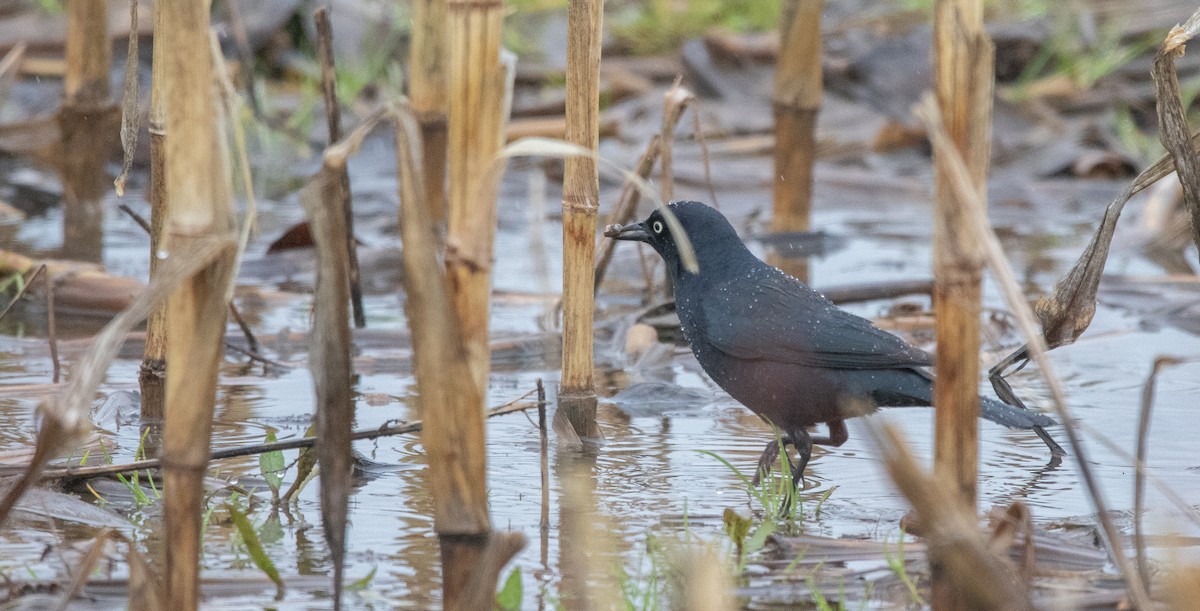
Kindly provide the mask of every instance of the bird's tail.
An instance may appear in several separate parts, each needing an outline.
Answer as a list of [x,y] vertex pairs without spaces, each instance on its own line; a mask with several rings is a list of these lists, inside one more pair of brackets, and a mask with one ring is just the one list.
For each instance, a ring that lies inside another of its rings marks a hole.
[[[876,384],[873,394],[876,401],[880,406],[893,406],[932,405],[933,401],[932,375],[923,370],[913,369],[911,370],[893,370],[889,371],[896,379],[889,379],[887,384]],[[1066,452],[1049,434],[1044,428],[1057,424],[1055,420],[1043,414],[1013,406],[991,398],[980,396],[980,417],[1010,428],[1034,430],[1055,456],[1065,456]],[[886,391],[879,390],[886,387]]]

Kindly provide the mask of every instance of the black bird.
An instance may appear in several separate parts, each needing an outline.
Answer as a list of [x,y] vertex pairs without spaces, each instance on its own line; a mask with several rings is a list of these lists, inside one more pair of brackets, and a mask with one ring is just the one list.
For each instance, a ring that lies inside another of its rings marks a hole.
[[[615,239],[646,242],[663,258],[674,285],[676,305],[684,334],[704,371],[730,395],[783,432],[783,441],[796,446],[800,463],[793,468],[793,484],[799,487],[814,443],[838,447],[848,439],[844,418],[860,415],[843,413],[844,398],[858,399],[871,406],[929,406],[932,402],[932,376],[923,368],[932,364],[931,355],[876,327],[869,321],[840,309],[814,289],[752,255],[722,214],[701,202],[676,202],[668,204],[693,246],[700,272],[686,271],[674,235],[659,209],[641,223],[607,227],[605,234]],[[981,417],[1011,428],[1034,429],[1057,457],[1066,454],[1042,428],[1056,423],[1050,417],[981,397]],[[763,452],[758,474],[769,471],[780,447],[772,441]],[[807,428],[826,422],[828,437],[811,437]]]

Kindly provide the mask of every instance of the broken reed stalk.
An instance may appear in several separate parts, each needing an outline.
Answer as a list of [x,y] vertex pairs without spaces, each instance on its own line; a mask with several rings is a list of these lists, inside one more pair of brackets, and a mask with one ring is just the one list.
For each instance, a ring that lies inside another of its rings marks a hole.
[[[1106,208],[1096,232],[1069,272],[1056,283],[1052,294],[1041,298],[1034,307],[1042,328],[1042,335],[1049,349],[1071,344],[1088,328],[1096,310],[1096,295],[1118,219],[1126,203],[1134,196],[1174,171],[1173,158],[1166,153],[1140,173]],[[1023,361],[1022,352],[1026,351],[1027,346],[1019,349],[1001,362],[1011,364]],[[1200,137],[1200,130],[1191,135],[1194,148]]]
[[[199,559],[204,492],[203,483],[209,459],[215,393],[226,323],[228,289],[236,253],[232,249],[217,257],[171,295],[167,311],[167,377],[165,421],[162,455],[164,463],[164,528],[172,534],[165,553],[168,607],[180,611],[197,609],[199,598]],[[168,234],[162,248],[169,256],[203,240],[232,240],[231,187],[217,125],[217,100],[209,38],[210,20],[206,3],[164,2],[157,42],[164,46],[166,131],[173,136],[167,140],[165,172],[169,211]]]
[[1182,187],[1184,205],[1190,217],[1194,242],[1200,248],[1200,169],[1195,162],[1196,150],[1190,135],[1187,118],[1182,103],[1175,63],[1175,59],[1183,55],[1186,43],[1200,31],[1200,9],[1181,26],[1177,25],[1168,34],[1153,63],[1152,74],[1156,87],[1157,112],[1161,142],[1173,159],[1177,177]]
[[[337,98],[334,59],[332,41],[332,28],[326,7],[320,7],[313,13],[317,33],[318,51],[321,68],[321,84],[326,114],[330,147],[342,140],[340,106]],[[340,188],[330,193],[340,198],[338,202],[344,216],[348,268],[345,275],[349,288],[348,298],[352,308],[355,328],[364,328],[366,324],[359,265],[357,255],[357,245],[354,235],[353,213],[348,170],[343,164],[340,168],[341,175],[339,179],[342,184]]]
[[[154,277],[161,263],[158,255],[165,241],[167,224],[166,151],[165,141],[166,129],[166,96],[165,89],[167,65],[164,54],[167,44],[154,44],[152,54],[150,106],[148,113],[148,124],[150,156],[150,182],[148,191],[150,207],[150,277]],[[138,376],[141,395],[140,417],[143,425],[162,421],[164,409],[167,343],[166,322],[166,304],[157,305],[148,320],[143,357]],[[154,32],[163,32],[163,2],[154,4]],[[158,435],[150,435],[147,439],[155,439]]]
[[[642,194],[632,180],[626,180],[623,186],[617,202],[607,220],[606,226],[614,224],[627,224],[633,220]],[[649,141],[633,172],[644,181],[648,179],[661,152],[662,136],[654,133]],[[593,292],[597,294],[615,250],[616,240],[606,236],[601,236],[601,253],[597,258],[595,266]]]
[[64,189],[63,257],[99,262],[102,252],[103,196],[109,186],[105,165],[119,134],[119,110],[110,98],[109,77],[111,58],[107,0],[71,0],[67,5],[66,71],[64,81],[64,101],[57,117],[61,132],[63,185]]
[[[983,252],[978,242],[960,229],[970,203],[954,193],[944,151],[935,151],[935,206],[933,239],[934,297],[937,343],[935,365],[938,375],[934,383],[935,429],[935,472],[940,479],[954,484],[948,500],[959,505],[958,510],[975,514],[978,459],[979,372],[981,291]],[[991,112],[994,80],[993,45],[983,26],[982,0],[936,0],[934,15],[934,50],[935,88],[942,121],[956,150],[962,155],[980,202],[986,202],[986,186],[991,144]],[[947,571],[950,567],[933,562],[931,603],[935,610],[962,609],[966,593]]]
[[[572,156],[565,159],[562,208],[563,216],[563,303],[562,368],[558,410],[562,410],[579,436],[596,438],[600,434],[595,421],[597,403],[593,375],[593,333],[596,220],[599,203],[598,169],[595,159],[585,156]],[[566,88],[566,141],[596,153],[599,143],[599,82],[603,9],[603,0],[570,0],[568,6]]]
[[[402,107],[396,111],[397,170],[400,193],[400,223],[404,252],[405,308],[412,336],[419,411],[427,421],[421,437],[430,467],[429,485],[435,506],[434,521],[441,548],[443,595],[443,607],[450,610],[491,608],[499,571],[525,543],[520,533],[492,533],[489,515],[486,482],[486,445],[482,408],[485,390],[476,380],[463,327],[452,303],[452,270],[444,274],[438,259],[438,241],[423,199],[418,122],[410,109]],[[468,7],[459,7],[457,11],[469,12]],[[460,135],[452,122],[453,135]]]
[[[916,511],[923,529],[931,564],[938,567],[945,579],[954,586],[955,601],[961,605],[954,609],[1033,609],[1028,590],[1022,588],[1013,564],[990,548],[980,533],[974,507],[962,504],[958,482],[944,474],[926,475],[919,466],[898,432],[889,425],[879,425],[872,419],[865,419],[867,428],[883,456],[888,474]],[[939,603],[937,586],[935,581],[932,607],[937,610]]]
[[[315,385],[317,430],[321,443],[317,445],[320,485],[322,527],[331,552],[333,567],[334,609],[341,608],[352,459],[351,438],[355,409],[352,393],[351,340],[347,303],[350,299],[351,258],[345,244],[353,241],[347,222],[348,178],[346,162],[348,152],[355,147],[352,139],[351,144],[336,143],[325,152],[323,165],[316,177],[301,191],[300,200],[307,214],[315,244],[317,260],[309,366]],[[329,22],[323,6],[316,14],[318,29],[328,32]],[[372,121],[354,134],[364,134],[376,123]],[[336,131],[331,119],[331,134]]]
[[806,231],[810,229],[814,165],[816,157],[816,121],[823,94],[821,54],[821,17],[824,0],[788,0],[784,5],[781,27],[780,51],[775,73],[772,99],[775,123],[773,207],[772,229],[777,232],[793,232]]
[[507,104],[506,97],[507,70],[500,58],[504,11],[503,0],[449,0],[449,89],[448,93],[449,131],[449,217],[445,259],[451,295],[467,353],[471,376],[475,383],[479,401],[485,394],[489,369],[488,331],[491,275],[496,217],[495,192],[488,175],[497,153],[502,146]]
[[1039,334],[1033,313],[1020,289],[1016,276],[1004,255],[998,239],[988,224],[985,211],[986,205],[960,153],[948,136],[936,105],[932,100],[927,99],[917,111],[925,123],[935,150],[942,150],[948,186],[953,189],[959,199],[972,203],[964,208],[963,227],[970,238],[981,244],[1019,328],[1026,339],[1029,356],[1037,365],[1050,392],[1057,417],[1067,434],[1070,447],[1094,508],[1109,556],[1120,573],[1137,608],[1151,608],[1150,600],[1120,547],[1121,539],[1108,511],[1108,505],[1091,469],[1086,450],[1082,444],[1077,425],[1066,405],[1065,394],[1046,354],[1048,349],[1043,337]]
[[440,226],[446,222],[447,102],[446,56],[447,0],[415,0],[412,5],[412,35],[409,66],[410,70],[409,98],[420,123],[425,197],[431,221]]

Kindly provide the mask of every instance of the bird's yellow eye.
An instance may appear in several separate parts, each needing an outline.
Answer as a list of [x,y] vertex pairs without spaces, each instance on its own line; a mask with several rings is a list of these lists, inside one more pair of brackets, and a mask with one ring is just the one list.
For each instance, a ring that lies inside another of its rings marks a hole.
[[653,231],[656,233],[661,234],[664,228],[662,222],[658,221],[655,221],[652,226]]

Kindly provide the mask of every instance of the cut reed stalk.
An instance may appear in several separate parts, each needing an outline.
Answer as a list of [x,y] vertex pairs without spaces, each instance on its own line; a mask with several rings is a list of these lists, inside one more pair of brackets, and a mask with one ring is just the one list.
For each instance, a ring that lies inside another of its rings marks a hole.
[[431,221],[439,225],[446,222],[447,106],[446,55],[445,41],[447,33],[447,0],[414,0],[412,8],[412,36],[410,58],[410,100],[421,126],[425,199]]
[[775,124],[773,205],[772,229],[777,232],[807,231],[810,227],[813,171],[816,155],[815,127],[823,93],[821,54],[821,16],[824,0],[787,0],[781,22],[781,46],[774,79],[773,101]]
[[[944,160],[935,156],[934,297],[937,319],[938,355],[934,402],[937,407],[936,464],[939,474],[957,483],[959,501],[974,508],[977,462],[980,288],[983,258],[981,246],[966,232],[961,231],[966,203],[955,196]],[[982,28],[982,6],[980,0],[938,0],[935,15],[935,59],[937,98],[947,132],[964,158],[981,201],[986,201],[985,192],[990,150],[990,122],[993,77],[992,44]]]
[[67,5],[66,71],[64,81],[64,102],[58,114],[62,140],[62,168],[64,192],[63,253],[65,257],[99,262],[102,251],[103,195],[109,187],[104,165],[114,149],[119,132],[120,118],[118,107],[112,103],[109,77],[111,58],[107,0],[71,0]]
[[[563,193],[563,300],[562,367],[559,406],[580,437],[596,437],[600,434],[595,423],[596,401],[593,372],[593,331],[596,224],[599,193],[598,171],[594,158],[585,156],[572,156],[565,159]],[[571,0],[568,5],[568,24],[566,86],[566,141],[594,152],[599,148],[599,85],[603,0]]]
[[[777,62],[772,96],[775,124],[772,230],[776,232],[800,232],[810,230],[816,144],[816,124],[823,93],[823,77],[821,59],[821,18],[824,0],[789,0],[784,6],[781,24],[781,49]],[[807,258],[792,258],[773,251],[768,261],[805,282],[810,278]]]
[[[200,532],[204,496],[203,481],[208,465],[216,384],[226,322],[228,285],[231,280],[235,252],[228,250],[173,292],[167,310],[167,403],[162,454],[164,465],[164,528],[172,535],[166,549],[167,606],[178,611],[196,610],[199,598],[199,572]],[[165,184],[169,197],[169,233],[162,247],[169,255],[200,241],[233,238],[229,173],[218,136],[216,97],[212,56],[209,39],[209,12],[206,3],[164,2],[157,41],[164,46],[166,131],[174,136],[166,141]]]
[[[164,242],[167,223],[167,198],[165,168],[165,137],[166,131],[165,88],[166,73],[165,44],[153,44],[150,106],[148,114],[148,125],[150,149],[150,183],[149,187],[150,219],[150,276],[155,276],[161,263],[158,255]],[[141,391],[141,419],[143,424],[161,422],[164,408],[167,341],[165,304],[157,305],[147,321],[147,331],[142,363],[139,370],[139,383]],[[162,32],[163,7],[161,2],[154,5],[154,32]],[[147,439],[156,439],[158,435],[150,435]]]
[[[969,203],[956,196],[945,155],[935,155],[934,271],[937,349],[934,400],[936,411],[935,442],[935,473],[941,480],[954,483],[950,498],[959,505],[959,510],[974,515],[976,508],[976,490],[978,459],[979,370],[981,289],[983,254],[981,245],[959,227],[965,222]],[[994,74],[992,42],[984,30],[982,0],[936,0],[934,16],[934,48],[935,88],[942,119],[949,135],[965,161],[980,202],[986,202],[986,182],[991,144],[991,111]],[[958,609],[968,599],[962,583],[954,580],[946,565],[933,563],[932,601],[933,609]]]
[[504,9],[503,0],[449,0],[448,5],[450,27],[449,44],[449,221],[445,259],[450,289],[479,401],[485,396],[489,367],[488,331],[491,275],[496,217],[495,193],[489,178],[489,171],[502,144],[507,105],[505,98],[507,71],[500,58]]
[[418,122],[409,110],[401,107],[397,114],[397,168],[400,188],[400,224],[404,249],[405,308],[412,333],[416,377],[419,391],[418,406],[426,421],[422,434],[430,469],[429,483],[435,509],[434,518],[441,549],[444,609],[473,609],[490,608],[500,568],[525,544],[521,534],[492,534],[487,502],[485,433],[482,407],[485,389],[476,382],[463,329],[452,305],[450,273],[443,273],[437,257],[438,243],[423,197]]

